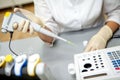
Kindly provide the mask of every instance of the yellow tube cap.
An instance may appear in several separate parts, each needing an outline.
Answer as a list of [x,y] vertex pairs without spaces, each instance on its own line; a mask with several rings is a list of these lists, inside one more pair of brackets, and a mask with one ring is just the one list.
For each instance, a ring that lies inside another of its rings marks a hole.
[[11,54],[7,54],[9,55],[6,55],[5,60],[7,62],[12,62],[13,60],[13,58]]
[[12,12],[6,12],[4,16],[7,17],[9,17],[11,13]]

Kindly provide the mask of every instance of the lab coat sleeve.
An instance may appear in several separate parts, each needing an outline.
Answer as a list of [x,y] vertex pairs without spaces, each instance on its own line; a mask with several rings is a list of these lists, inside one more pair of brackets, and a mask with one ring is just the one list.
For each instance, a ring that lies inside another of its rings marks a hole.
[[119,24],[120,26],[120,0],[103,0],[104,2],[104,8],[103,6],[104,10],[105,14],[106,12],[107,18],[106,22],[109,21],[113,21]]
[[36,16],[43,20],[43,21],[45,25],[46,26],[51,30],[52,30],[53,33],[58,34],[60,32],[60,28],[59,27],[55,21],[51,13],[51,12],[48,7],[45,1],[46,0],[34,0],[34,11]]

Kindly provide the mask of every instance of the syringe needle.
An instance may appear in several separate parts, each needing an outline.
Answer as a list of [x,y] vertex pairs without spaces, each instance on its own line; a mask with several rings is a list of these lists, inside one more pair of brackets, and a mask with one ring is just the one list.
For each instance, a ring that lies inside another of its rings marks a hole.
[[69,45],[76,46],[75,43],[71,42],[72,41],[67,41],[67,42]]

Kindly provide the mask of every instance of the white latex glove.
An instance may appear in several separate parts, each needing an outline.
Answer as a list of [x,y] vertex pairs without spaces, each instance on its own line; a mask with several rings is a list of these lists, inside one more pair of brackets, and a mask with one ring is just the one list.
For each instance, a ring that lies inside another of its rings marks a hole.
[[106,25],[102,27],[98,33],[91,38],[87,45],[85,49],[85,52],[92,51],[105,48],[108,41],[111,37],[112,37],[113,33],[109,26]]
[[[16,30],[21,31],[25,33],[28,32],[31,34],[35,33],[34,32],[33,28],[31,27],[33,26],[29,26],[30,23],[27,19],[26,21],[22,21],[19,23],[14,23],[13,25],[14,29],[18,29]],[[15,8],[14,11],[15,12],[19,11],[20,12],[24,15],[30,20],[42,26],[43,26],[43,22],[31,12],[27,10],[19,8]]]

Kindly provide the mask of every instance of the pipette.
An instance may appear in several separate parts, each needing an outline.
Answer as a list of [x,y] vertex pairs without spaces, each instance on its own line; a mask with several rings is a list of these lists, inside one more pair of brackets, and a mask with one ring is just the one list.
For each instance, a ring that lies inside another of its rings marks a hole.
[[[6,12],[4,18],[2,26],[2,30],[0,30],[4,33],[9,32],[13,32],[14,31],[13,26],[14,23],[18,23],[22,21],[23,20],[30,20],[26,18],[26,16],[19,12],[14,13],[8,12]],[[43,28],[39,25],[31,21],[30,22],[30,26],[32,26],[35,31],[38,32],[42,33],[48,36],[53,37],[57,39],[61,40],[71,45],[72,45],[74,44],[70,41],[58,36],[58,35],[55,34],[50,31],[47,30]]]

